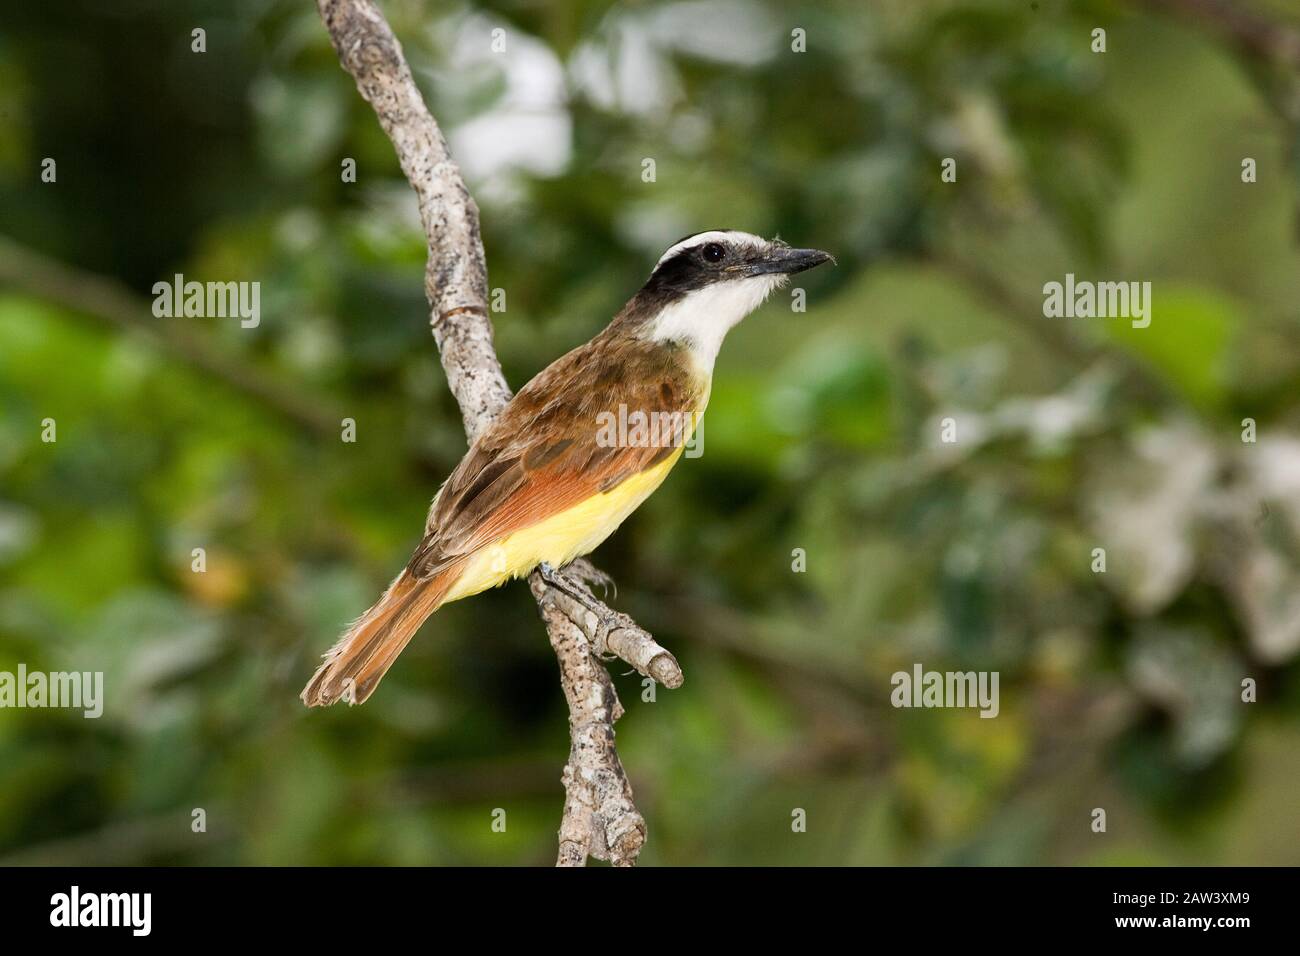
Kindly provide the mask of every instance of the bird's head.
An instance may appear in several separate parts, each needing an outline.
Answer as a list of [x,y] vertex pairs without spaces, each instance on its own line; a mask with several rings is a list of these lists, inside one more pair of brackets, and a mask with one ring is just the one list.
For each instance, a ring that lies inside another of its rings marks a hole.
[[829,254],[818,250],[793,248],[785,243],[734,230],[716,230],[694,234],[673,244],[661,257],[648,280],[623,312],[635,320],[639,333],[658,340],[673,341],[690,347],[698,359],[710,370],[725,334],[764,301],[772,291],[785,283],[789,276],[834,259]]

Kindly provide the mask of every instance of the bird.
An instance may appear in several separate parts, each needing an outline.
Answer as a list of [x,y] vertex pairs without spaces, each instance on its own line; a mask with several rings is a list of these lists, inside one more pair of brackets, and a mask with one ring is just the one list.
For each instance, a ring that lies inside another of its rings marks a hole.
[[[431,502],[424,533],[409,562],[376,603],[343,633],[300,694],[307,706],[365,702],[426,619],[441,607],[541,569],[544,577],[595,549],[662,483],[681,455],[708,403],[715,361],[726,334],[794,275],[834,259],[830,254],[731,229],[699,232],[673,243],[659,259],[645,283],[597,336],[551,363],[517,392],[491,424],[481,431]],[[672,427],[646,427],[659,421]]]

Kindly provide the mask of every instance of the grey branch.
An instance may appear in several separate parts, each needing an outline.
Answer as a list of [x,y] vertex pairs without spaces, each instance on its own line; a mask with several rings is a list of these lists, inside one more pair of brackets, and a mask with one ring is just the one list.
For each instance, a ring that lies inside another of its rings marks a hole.
[[[371,0],[317,0],[318,8],[343,66],[353,77],[363,98],[370,103],[395,149],[404,174],[415,191],[429,250],[424,286],[431,310],[431,325],[450,388],[461,410],[467,436],[471,441],[503,408],[512,396],[495,353],[487,303],[487,281],[478,210],[450,153],[444,136],[426,106],[390,26]],[[628,617],[612,610],[593,595],[584,582],[604,577],[584,563],[576,569],[533,574],[529,580],[560,666],[561,682],[569,708],[571,749],[563,774],[566,796],[557,865],[583,865],[588,856],[632,866],[645,838],[645,822],[633,804],[631,788],[615,749],[613,724],[622,713],[611,679],[596,655],[613,654],[669,687],[681,686],[682,676],[676,660]]]
[[583,633],[597,656],[612,655],[631,665],[636,671],[671,689],[680,688],[684,679],[680,666],[673,655],[661,646],[628,615],[614,611],[595,598],[587,585],[590,581],[607,585],[609,578],[584,559],[578,559],[562,570],[538,574],[544,583],[551,585],[545,599],[558,607]]

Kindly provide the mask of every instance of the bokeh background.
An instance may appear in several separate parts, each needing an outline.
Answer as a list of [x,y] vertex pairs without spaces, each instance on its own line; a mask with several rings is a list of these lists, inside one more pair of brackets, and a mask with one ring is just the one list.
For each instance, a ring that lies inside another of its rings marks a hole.
[[[638,677],[614,670],[628,713],[618,726],[620,750],[651,832],[641,860],[655,864],[1300,864],[1300,11],[1291,0],[1079,2],[382,2],[481,206],[501,359],[515,386],[600,328],[641,282],[666,244],[700,228],[736,227],[834,251],[840,266],[808,274],[806,314],[781,295],[732,333],[719,362],[703,446],[595,557],[619,584],[617,600],[683,661],[686,686],[644,702]],[[0,863],[539,864],[553,861],[568,729],[554,661],[528,590],[516,584],[437,613],[365,707],[307,713],[296,697],[318,657],[408,558],[434,490],[464,451],[463,433],[429,334],[421,284],[425,249],[412,197],[373,115],[340,67],[309,0],[53,0],[4,6],[0,22],[0,669],[105,671],[108,705],[99,721],[56,710],[0,711]],[[890,674],[914,665],[1001,672],[1001,716],[890,707]],[[1153,282],[1154,322],[1145,330],[1118,319],[1044,319],[1041,286],[1065,276]],[[149,288],[177,272],[201,281],[261,281],[262,321],[152,318]],[[940,419],[958,421],[958,444],[939,442]],[[957,183],[940,182],[942,158],[958,160]],[[57,183],[40,182],[42,158],[57,159]],[[340,441],[341,418],[357,420],[357,442]],[[194,547],[207,549],[207,573],[190,571]],[[1107,833],[1090,831],[1094,807],[1107,809]],[[207,53],[190,52],[193,28],[206,29]],[[41,442],[42,419],[57,420],[57,443]],[[1106,28],[1107,52],[1091,52],[1093,28]],[[346,157],[357,159],[358,182],[340,181]],[[1240,701],[1245,677],[1257,681],[1258,702]]]

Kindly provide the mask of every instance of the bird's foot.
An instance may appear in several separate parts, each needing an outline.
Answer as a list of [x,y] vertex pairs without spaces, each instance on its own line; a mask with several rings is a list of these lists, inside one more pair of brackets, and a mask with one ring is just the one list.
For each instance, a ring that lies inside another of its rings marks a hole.
[[[617,589],[611,576],[595,567],[592,563],[583,558],[579,558],[559,569],[547,562],[540,563],[537,567],[539,574],[547,584],[560,590],[571,597],[580,600],[591,596],[589,588],[597,585],[602,588],[602,596],[607,596],[612,588],[617,596]],[[578,589],[588,590],[587,595],[582,594]]]
[[584,605],[589,604],[589,599],[593,597],[589,591],[584,594],[586,588],[580,578],[567,574],[565,570],[558,569],[548,562],[543,562],[538,565],[536,570],[544,582],[549,586]]
[[617,586],[612,576],[598,568],[586,558],[577,558],[562,569],[565,573],[574,577],[588,586],[600,586],[602,590],[602,597],[609,597],[612,590],[613,597],[617,598]]

